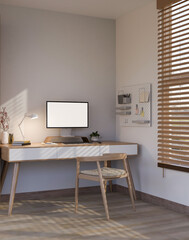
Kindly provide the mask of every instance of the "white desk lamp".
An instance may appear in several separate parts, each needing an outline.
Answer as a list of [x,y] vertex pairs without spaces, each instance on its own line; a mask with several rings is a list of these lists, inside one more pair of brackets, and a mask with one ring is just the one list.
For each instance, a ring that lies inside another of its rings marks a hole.
[[21,128],[21,124],[23,123],[24,119],[28,117],[29,118],[33,119],[37,119],[38,117],[38,115],[34,113],[30,114],[26,113],[25,114],[22,120],[18,126],[19,126],[20,131],[24,141],[25,139],[25,138]]

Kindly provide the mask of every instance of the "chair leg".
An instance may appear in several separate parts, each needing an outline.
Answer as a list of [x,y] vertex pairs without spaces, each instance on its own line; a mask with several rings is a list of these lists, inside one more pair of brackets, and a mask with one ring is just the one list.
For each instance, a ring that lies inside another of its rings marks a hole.
[[76,174],[76,178],[75,193],[75,211],[77,214],[78,207],[78,203],[79,189],[79,177],[80,167],[80,163],[81,162],[77,161]]
[[107,190],[107,181],[104,181],[104,184],[105,194]]
[[109,219],[109,213],[108,208],[106,195],[104,186],[104,182],[102,176],[101,170],[100,168],[100,164],[101,163],[97,162],[97,166],[99,175],[100,184],[101,192],[103,200],[103,202],[104,206],[107,219],[108,221]]

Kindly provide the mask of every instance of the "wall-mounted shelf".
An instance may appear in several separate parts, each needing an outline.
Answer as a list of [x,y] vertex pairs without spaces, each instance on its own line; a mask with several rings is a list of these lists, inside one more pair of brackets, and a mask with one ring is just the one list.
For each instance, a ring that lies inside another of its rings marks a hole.
[[119,106],[121,107],[116,107],[117,110],[131,110],[131,106]]
[[131,112],[116,112],[117,115],[131,115]]
[[143,124],[149,124],[150,122],[150,120],[133,120],[132,123]]

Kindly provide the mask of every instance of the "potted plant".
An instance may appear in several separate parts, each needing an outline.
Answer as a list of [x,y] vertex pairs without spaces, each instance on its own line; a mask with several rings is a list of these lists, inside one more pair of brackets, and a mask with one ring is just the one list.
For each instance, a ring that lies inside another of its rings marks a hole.
[[8,144],[8,140],[9,134],[8,135],[9,124],[10,118],[9,120],[8,114],[6,110],[6,107],[2,107],[2,110],[0,112],[0,127],[3,131],[1,135],[1,140],[2,144]]
[[91,142],[92,141],[97,141],[98,142],[100,137],[100,133],[99,135],[98,131],[94,132],[93,131],[90,135]]

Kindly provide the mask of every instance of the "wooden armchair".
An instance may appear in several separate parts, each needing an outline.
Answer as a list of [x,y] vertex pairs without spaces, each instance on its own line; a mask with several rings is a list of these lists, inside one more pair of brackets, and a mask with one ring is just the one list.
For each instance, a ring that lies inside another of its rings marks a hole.
[[[106,185],[107,181],[110,181],[116,179],[122,178],[126,178],[128,186],[130,196],[133,208],[135,209],[134,199],[133,194],[134,191],[130,176],[126,159],[127,155],[123,153],[113,153],[111,154],[104,154],[103,156],[85,157],[78,157],[76,158],[77,162],[76,177],[75,198],[75,210],[77,213],[78,205],[79,181],[79,179],[83,179],[95,181],[99,181],[100,183],[101,192],[103,200],[107,220],[109,220],[109,214],[106,196]],[[82,162],[96,162],[97,164],[97,169],[80,171],[80,163]],[[124,169],[111,168],[107,167],[107,161],[111,161],[114,160],[122,160]],[[100,167],[100,162],[102,161],[105,163],[103,168]]]

